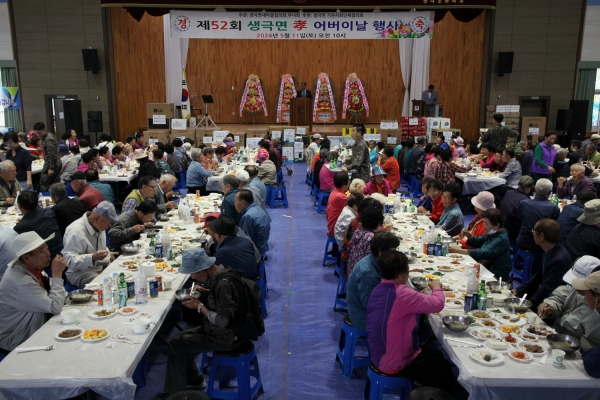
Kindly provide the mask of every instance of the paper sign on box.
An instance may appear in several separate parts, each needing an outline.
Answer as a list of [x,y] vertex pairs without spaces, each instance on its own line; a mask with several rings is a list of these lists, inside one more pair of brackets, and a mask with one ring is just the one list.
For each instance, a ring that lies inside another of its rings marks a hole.
[[394,144],[395,146],[396,142],[396,137],[394,136],[388,136],[387,139],[387,144]]
[[239,143],[240,141],[240,136],[234,135],[234,141],[235,143]]
[[153,124],[158,125],[163,125],[167,123],[166,120],[167,120],[166,115],[154,115],[152,116]]
[[214,131],[213,133],[213,137],[214,141],[215,141],[219,140],[224,141],[226,137],[229,133],[229,131]]
[[418,118],[409,118],[409,126],[414,126],[418,125]]
[[295,128],[284,128],[283,131],[284,137],[285,137],[291,134],[293,136],[295,136]]
[[299,135],[306,135],[306,128],[304,127],[297,127],[296,130],[296,134]]
[[294,141],[295,136],[293,131],[289,132],[284,131],[284,144],[292,144]]
[[282,133],[281,131],[277,131],[273,130],[272,132],[271,130],[271,135],[272,139],[275,139],[280,140],[282,135]]
[[330,138],[330,144],[331,148],[335,148],[339,146],[340,144],[340,139],[336,139]]
[[247,138],[246,144],[248,145],[246,146],[252,149],[258,149],[259,147],[258,143],[263,139],[259,137],[257,138]]
[[539,135],[539,127],[529,127],[528,129],[528,133],[534,135]]
[[289,160],[292,159],[293,159],[294,153],[294,148],[290,146],[286,146],[288,147],[282,147],[282,156]]
[[172,119],[171,122],[171,129],[179,130],[183,130],[187,129],[187,120],[185,119]]
[[151,138],[149,139],[148,140],[149,146],[152,146],[156,144],[160,140]]
[[212,144],[213,140],[212,136],[204,136],[203,139],[203,143],[206,144]]

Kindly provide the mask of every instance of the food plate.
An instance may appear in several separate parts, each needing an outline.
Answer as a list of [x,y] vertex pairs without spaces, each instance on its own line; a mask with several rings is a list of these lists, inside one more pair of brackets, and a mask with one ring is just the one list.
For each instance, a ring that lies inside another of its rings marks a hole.
[[487,328],[480,328],[474,327],[476,328],[470,328],[467,330],[467,334],[473,338],[477,340],[483,341],[491,339],[496,339],[500,337],[500,335],[497,331]]
[[454,266],[450,265],[441,265],[437,267],[438,270],[444,272],[451,272],[455,270]]
[[489,312],[480,310],[470,311],[469,314],[471,316],[478,320],[490,320],[494,319],[492,315]]
[[139,261],[134,259],[135,260],[129,260],[121,262],[121,266],[126,267],[132,265],[138,265],[139,263]]
[[484,342],[484,346],[489,349],[494,350],[498,352],[506,354],[508,351],[514,349],[514,348],[511,344],[503,342],[504,341],[494,340],[487,340]]
[[415,278],[419,277],[420,278],[424,276],[424,274],[420,272],[410,272],[409,275],[411,277],[415,277]]
[[526,323],[526,318],[519,317],[518,315],[514,314],[502,313],[498,314],[494,313],[494,315],[496,319],[497,320],[503,324],[510,325],[515,325],[521,327],[525,325]]
[[446,307],[452,309],[459,309],[464,307],[464,303],[463,301],[459,299],[454,298],[452,299],[446,299],[445,306]]
[[509,333],[510,334],[500,334],[501,339],[505,342],[510,344],[515,345],[521,341],[521,340],[517,335]]
[[[497,366],[503,364],[505,359],[503,355],[496,351],[487,348],[483,349],[474,349],[469,352],[470,358],[480,364],[487,366]],[[489,361],[486,361],[484,357],[489,356]]]
[[[104,329],[92,329],[88,330],[85,330],[81,336],[80,336],[83,341],[86,342],[96,342],[101,341],[109,337],[110,336],[109,332]],[[102,335],[101,337],[99,336]]]
[[543,356],[547,354],[549,349],[549,345],[545,343],[539,342],[524,341],[517,344],[517,348],[526,351],[530,353],[535,357],[539,357]]
[[539,338],[537,335],[532,334],[525,331],[521,331],[523,332],[519,335],[520,338],[526,342],[538,342]]
[[548,326],[542,325],[536,325],[538,326],[530,325],[525,325],[524,328],[523,332],[535,335],[539,338],[545,339],[548,336],[557,332],[552,328]]
[[522,363],[528,363],[533,361],[534,357],[532,354],[526,351],[519,349],[508,350],[508,356],[515,361]]
[[493,329],[495,329],[501,324],[497,321],[493,320],[484,320],[478,319],[480,320],[476,320],[476,323],[481,326]]
[[522,333],[523,329],[515,325],[509,324],[500,324],[496,329],[501,333],[506,334],[510,333],[514,336],[519,335]]
[[447,291],[444,292],[446,299],[460,299],[461,297],[459,292]]
[[115,315],[117,311],[117,307],[101,307],[88,311],[88,315],[91,319],[96,320],[106,319],[111,317]]
[[[84,331],[82,328],[70,328],[68,329],[63,329],[59,331],[55,334],[55,339],[59,341],[69,341],[74,340],[80,337]],[[64,337],[61,337],[60,334],[65,332],[69,332],[75,336]],[[75,331],[79,331],[76,335]]]
[[134,314],[139,310],[135,307],[131,307],[127,306],[128,307],[125,307],[118,309],[118,312],[123,315],[130,315]]
[[458,254],[452,254],[448,256],[449,258],[459,260],[459,259],[463,259],[463,256]]

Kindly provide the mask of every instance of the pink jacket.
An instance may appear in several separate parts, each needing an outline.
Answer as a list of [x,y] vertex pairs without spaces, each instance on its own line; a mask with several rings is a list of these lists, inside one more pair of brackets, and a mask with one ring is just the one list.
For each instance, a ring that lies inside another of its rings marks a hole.
[[[373,291],[369,299],[367,315],[368,315],[367,327],[369,346],[371,350],[372,360],[379,370],[386,373],[394,373],[409,365],[421,352],[420,345],[417,335],[419,314],[428,314],[438,312],[444,308],[445,296],[441,289],[435,289],[430,296],[418,292],[406,285],[398,285],[393,281],[383,279],[380,284]],[[395,296],[389,296],[390,283],[395,285]],[[390,305],[392,300],[391,310],[385,311]],[[382,331],[378,332],[378,327],[384,327]]]

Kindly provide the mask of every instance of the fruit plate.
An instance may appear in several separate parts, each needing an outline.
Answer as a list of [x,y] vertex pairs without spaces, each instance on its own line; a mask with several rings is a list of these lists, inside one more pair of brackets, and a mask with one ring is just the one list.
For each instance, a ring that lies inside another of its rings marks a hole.
[[[104,329],[90,329],[92,330],[88,330],[84,331],[82,335],[80,336],[83,341],[86,342],[96,342],[104,340],[110,337],[110,333]],[[100,338],[96,339],[87,339],[84,337],[85,333],[86,332],[91,331],[94,330],[95,330],[99,332],[103,331],[106,332],[106,335]]]

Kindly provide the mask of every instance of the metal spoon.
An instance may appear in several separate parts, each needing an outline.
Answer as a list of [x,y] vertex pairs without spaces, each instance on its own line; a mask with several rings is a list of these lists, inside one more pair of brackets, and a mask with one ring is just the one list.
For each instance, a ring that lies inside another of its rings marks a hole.
[[519,306],[521,306],[527,296],[527,294],[526,292],[520,301]]
[[52,345],[51,346],[43,347],[30,348],[18,349],[15,351],[18,353],[23,353],[37,351],[42,351],[40,350],[48,351],[52,350],[56,347]]

